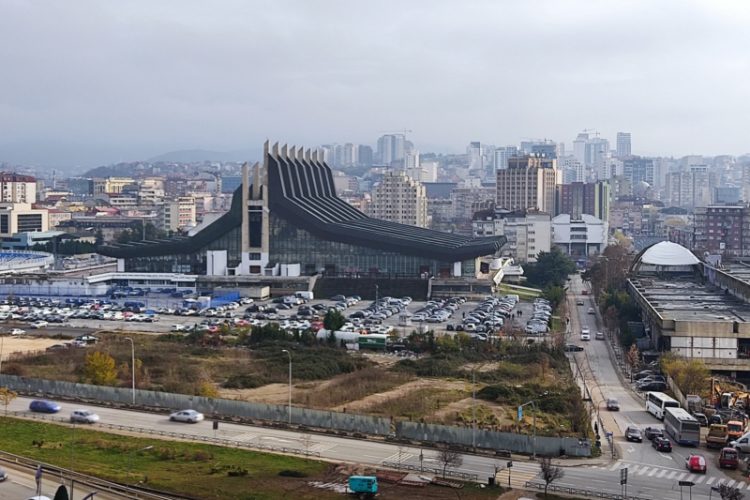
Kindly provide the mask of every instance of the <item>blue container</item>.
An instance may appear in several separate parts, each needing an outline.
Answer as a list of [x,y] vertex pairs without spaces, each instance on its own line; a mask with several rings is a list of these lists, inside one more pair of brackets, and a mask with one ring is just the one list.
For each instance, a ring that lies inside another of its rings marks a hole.
[[368,493],[373,494],[377,493],[377,478],[374,476],[350,476],[348,482],[349,490],[354,493]]

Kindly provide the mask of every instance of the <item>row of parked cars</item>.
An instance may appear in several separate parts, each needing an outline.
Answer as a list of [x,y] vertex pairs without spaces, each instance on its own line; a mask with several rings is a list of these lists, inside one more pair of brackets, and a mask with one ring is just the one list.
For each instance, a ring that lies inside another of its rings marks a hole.
[[503,327],[506,319],[510,316],[518,301],[518,297],[514,295],[509,295],[500,299],[495,297],[488,297],[481,302],[471,311],[465,315],[461,325],[462,329],[474,337],[483,340],[488,340],[487,335],[491,334]]
[[659,373],[656,369],[647,369],[634,374],[633,379],[635,382],[635,389],[641,392],[650,391],[663,391],[667,389],[667,383],[665,377]]
[[[392,316],[401,313],[412,301],[411,297],[394,298],[394,297],[385,296],[374,301],[366,308],[352,313],[348,317],[351,321],[360,320],[362,324],[378,324]],[[357,304],[362,299],[357,296],[356,297],[344,298],[356,300],[352,303],[344,302],[339,302],[336,304],[346,304],[346,307]]]
[[421,308],[414,313],[411,317],[412,322],[416,322],[439,323],[444,322],[451,318],[453,315],[466,300],[462,297],[454,297],[444,300],[432,300],[428,302]]
[[541,298],[537,298],[534,300],[532,317],[527,322],[525,332],[530,335],[545,335],[549,330],[549,325],[552,314],[552,308],[550,303],[548,300]]

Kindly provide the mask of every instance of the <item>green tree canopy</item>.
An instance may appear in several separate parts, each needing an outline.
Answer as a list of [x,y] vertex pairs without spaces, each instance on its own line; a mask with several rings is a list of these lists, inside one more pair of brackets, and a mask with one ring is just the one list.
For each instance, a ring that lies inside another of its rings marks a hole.
[[537,257],[537,262],[524,265],[525,275],[529,285],[544,289],[549,286],[564,286],[568,276],[576,271],[575,263],[556,246],[549,252],[540,252]]
[[323,323],[325,329],[332,331],[336,331],[341,329],[346,322],[345,318],[338,310],[334,309],[329,309],[324,318]]
[[117,380],[117,370],[115,360],[110,355],[100,351],[96,351],[87,355],[85,359],[84,372],[84,376],[87,382],[96,385],[113,385]]

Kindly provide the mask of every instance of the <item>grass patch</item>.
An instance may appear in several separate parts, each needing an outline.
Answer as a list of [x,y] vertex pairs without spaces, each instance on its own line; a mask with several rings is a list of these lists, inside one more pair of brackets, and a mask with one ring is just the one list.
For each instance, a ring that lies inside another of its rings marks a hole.
[[118,435],[57,425],[6,418],[0,418],[3,431],[0,437],[0,447],[5,451],[117,482],[133,484],[140,481],[152,488],[209,500],[230,498],[239,499],[275,499],[287,495],[307,499],[335,497],[324,490],[311,491],[302,477],[325,478],[330,466],[323,462],[293,457],[193,443],[173,442]]
[[395,417],[429,421],[429,415],[439,410],[448,404],[465,398],[469,395],[469,391],[457,390],[448,390],[437,388],[421,388],[409,392],[398,397],[391,398],[368,407],[363,410],[367,413]]
[[339,377],[317,390],[307,391],[297,396],[294,401],[307,407],[322,408],[329,408],[338,406],[352,401],[356,401],[373,394],[390,390],[414,379],[408,373],[388,371],[378,367],[369,367]]

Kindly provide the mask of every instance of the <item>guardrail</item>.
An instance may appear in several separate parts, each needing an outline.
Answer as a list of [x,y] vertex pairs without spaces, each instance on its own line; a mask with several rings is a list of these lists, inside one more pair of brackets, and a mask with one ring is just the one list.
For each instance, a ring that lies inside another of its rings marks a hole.
[[182,496],[178,495],[166,494],[145,488],[128,486],[79,473],[74,471],[21,456],[1,451],[0,452],[0,461],[10,464],[17,465],[34,471],[41,465],[42,471],[57,476],[61,476],[81,485],[94,489],[123,497],[129,499],[133,498],[147,500],[192,500],[191,497]]
[[[606,492],[590,490],[581,488],[569,487],[550,484],[547,488],[548,491],[557,492],[573,495],[577,495],[594,498],[600,498],[614,500],[654,500],[649,497],[632,496]],[[536,489],[541,491],[545,491],[545,484],[535,481],[527,481],[524,485],[525,488],[530,489]]]
[[[382,462],[382,466],[399,470],[404,470],[424,472],[430,473],[441,476],[443,475],[443,469],[436,467],[425,467],[409,464],[394,462]],[[456,470],[446,469],[445,472],[445,476],[449,476],[459,478],[468,481],[478,481],[478,474],[461,472]]]
[[[300,455],[306,457],[313,457],[320,458],[320,452],[311,451],[299,448],[271,446],[258,443],[250,443],[241,441],[218,438],[206,436],[159,430],[159,429],[136,427],[118,424],[104,423],[98,423],[89,425],[85,424],[86,428],[99,429],[106,429],[124,431],[136,434],[140,434],[152,436],[167,437],[179,439],[187,441],[199,441],[219,446],[239,448],[280,453],[284,453]],[[27,413],[19,411],[14,411],[9,413],[19,418],[38,420],[47,420],[71,425],[69,419],[33,413]]]

